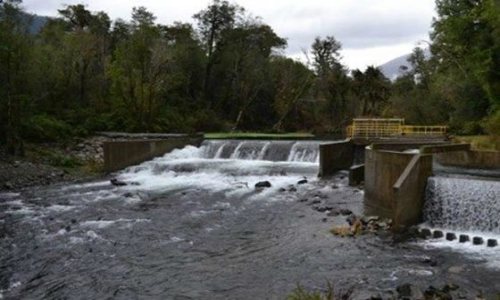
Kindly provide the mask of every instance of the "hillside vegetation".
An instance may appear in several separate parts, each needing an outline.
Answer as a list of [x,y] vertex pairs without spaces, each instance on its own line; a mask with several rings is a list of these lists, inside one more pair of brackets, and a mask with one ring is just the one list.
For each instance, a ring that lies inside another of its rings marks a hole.
[[494,0],[453,1],[436,0],[438,16],[432,26],[430,50],[433,56],[426,60],[423,49],[416,48],[409,60],[412,69],[402,70],[403,76],[392,83],[375,67],[352,71],[342,64],[339,52],[343,45],[332,36],[318,37],[311,43],[310,62],[306,64],[290,59],[283,54],[287,44],[285,37],[278,36],[271,27],[239,6],[225,1],[215,0],[207,7],[193,16],[194,25],[186,23],[158,24],[153,12],[141,7],[133,8],[131,21],[111,20],[106,12],[92,12],[82,5],[61,6],[58,18],[50,19],[34,34],[19,0],[5,0],[0,6],[0,142],[7,145],[10,153],[23,154],[23,141],[57,141],[98,131],[159,132],[222,132],[251,131],[274,133],[289,132],[340,133],[354,116],[404,117],[409,124],[448,124],[456,134],[500,134],[500,11],[499,2]]

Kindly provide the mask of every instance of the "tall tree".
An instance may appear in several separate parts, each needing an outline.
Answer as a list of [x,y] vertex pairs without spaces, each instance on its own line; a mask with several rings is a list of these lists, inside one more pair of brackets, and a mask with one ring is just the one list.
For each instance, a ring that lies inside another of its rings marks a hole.
[[10,0],[0,3],[0,114],[1,118],[0,123],[0,138],[6,142],[8,152],[17,155],[24,155],[22,139],[21,125],[28,107],[27,103],[30,98],[30,67],[32,51],[32,39],[28,32],[29,19],[22,11],[20,7],[21,1]]
[[211,80],[212,70],[215,63],[213,55],[218,43],[220,43],[223,35],[223,32],[234,27],[238,17],[242,15],[245,9],[226,1],[214,0],[206,9],[201,11],[193,16],[197,21],[200,34],[207,53],[207,62],[205,70],[204,83],[204,96],[207,102],[208,108],[213,105],[213,100],[210,96]]

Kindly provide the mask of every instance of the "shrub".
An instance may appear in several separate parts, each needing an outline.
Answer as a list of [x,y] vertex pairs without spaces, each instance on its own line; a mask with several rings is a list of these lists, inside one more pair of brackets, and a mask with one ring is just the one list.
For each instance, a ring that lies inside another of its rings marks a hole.
[[58,167],[71,168],[77,167],[82,165],[82,162],[78,159],[74,157],[65,155],[59,153],[55,153],[50,155],[49,159],[49,163],[54,166]]
[[28,120],[23,123],[23,137],[30,141],[41,142],[51,142],[63,140],[71,136],[72,136],[72,131],[70,126],[66,123],[51,116],[43,114],[44,115],[37,115],[28,119]]

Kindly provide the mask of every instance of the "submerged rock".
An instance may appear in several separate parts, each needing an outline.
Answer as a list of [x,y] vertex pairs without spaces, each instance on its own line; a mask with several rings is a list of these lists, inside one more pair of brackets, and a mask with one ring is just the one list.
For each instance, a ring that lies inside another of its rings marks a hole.
[[110,180],[110,183],[115,186],[125,186],[128,184],[122,181],[120,181],[116,178],[114,178]]
[[270,188],[272,186],[270,182],[268,181],[263,181],[259,182],[255,184],[255,188]]
[[334,217],[339,216],[340,214],[338,211],[334,210],[330,210],[327,214],[327,216]]

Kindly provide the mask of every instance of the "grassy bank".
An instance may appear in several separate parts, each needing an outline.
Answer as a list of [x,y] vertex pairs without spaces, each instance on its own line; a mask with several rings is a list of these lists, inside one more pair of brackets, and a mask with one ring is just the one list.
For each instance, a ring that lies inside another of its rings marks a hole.
[[277,139],[275,140],[284,139],[314,139],[314,135],[310,133],[290,133],[280,134],[258,133],[208,133],[204,135],[204,139]]

